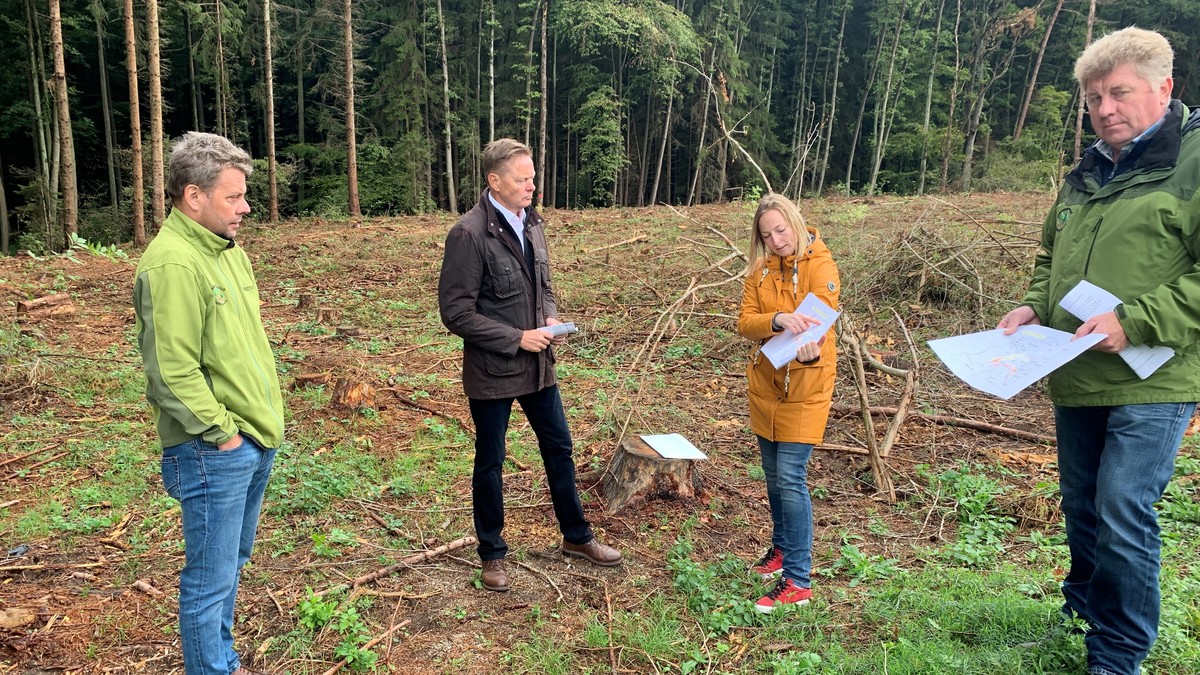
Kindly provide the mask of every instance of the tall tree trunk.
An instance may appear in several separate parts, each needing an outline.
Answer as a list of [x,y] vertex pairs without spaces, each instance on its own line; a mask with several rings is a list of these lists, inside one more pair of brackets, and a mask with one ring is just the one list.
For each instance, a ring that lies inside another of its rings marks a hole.
[[539,153],[537,172],[538,177],[537,192],[538,202],[544,206],[546,202],[545,195],[545,185],[547,157],[548,80],[547,76],[548,62],[548,10],[549,0],[543,0],[541,22],[542,26],[541,39],[540,92]]
[[10,226],[3,174],[3,162],[0,158],[0,256],[8,256],[10,252]]
[[1031,101],[1037,86],[1038,76],[1051,34],[1065,0],[1058,0],[1049,20],[1029,79],[1029,84],[1018,115],[1013,134],[1013,139],[1018,140],[1021,135]]
[[544,202],[551,208],[557,208],[557,184],[559,161],[558,145],[557,102],[557,53],[558,39],[557,34],[553,42],[551,79],[552,95],[550,105],[551,116],[550,131],[550,151],[551,163],[549,180],[550,188],[548,202]]
[[266,115],[265,126],[267,154],[269,193],[269,219],[272,224],[279,220],[279,211],[276,160],[275,135],[275,117],[273,99],[273,69],[272,62],[273,56],[271,6],[271,0],[263,0],[264,46],[265,74],[265,93]]
[[216,86],[217,94],[217,134],[228,137],[232,134],[229,125],[229,100],[230,93],[226,73],[223,42],[222,0],[214,0],[215,11],[217,78]]
[[78,232],[78,197],[75,171],[73,141],[63,45],[62,24],[59,0],[49,0],[49,17],[54,69],[53,77],[57,104],[57,113],[61,151],[61,162],[62,179],[64,247],[69,246],[72,236]]
[[[902,0],[900,5],[896,28],[889,58],[882,99],[877,111],[874,127],[876,131],[875,138],[875,144],[868,184],[867,193],[873,195],[876,189],[878,177],[887,141],[888,131],[887,122],[889,118],[889,110],[892,94],[892,83],[895,72],[897,54],[907,6],[906,0]],[[901,78],[905,69],[901,68]],[[918,18],[917,25],[921,22]]]
[[834,69],[832,85],[832,93],[829,100],[830,110],[826,123],[826,133],[817,190],[818,195],[823,192],[826,174],[829,166],[833,130],[836,125],[836,108],[838,96],[840,65],[842,58],[847,14],[852,2],[848,0],[843,5],[834,62]]
[[488,69],[489,91],[488,119],[489,129],[489,143],[495,140],[495,95],[496,91],[495,78],[495,28],[496,24],[495,7],[495,0],[488,0],[490,14],[489,27],[489,50]]
[[939,191],[945,192],[948,186],[949,178],[949,167],[952,151],[952,144],[957,98],[959,90],[959,79],[962,67],[960,36],[962,8],[962,0],[957,0],[955,22],[953,34],[955,54],[955,61],[946,126],[946,131],[943,139],[941,163],[941,171],[939,183]]
[[130,108],[132,183],[131,208],[132,213],[134,245],[143,248],[147,242],[145,223],[142,142],[141,134],[136,35],[134,25],[133,0],[124,0],[124,19],[128,83],[130,102]]
[[[441,0],[437,0],[438,21],[441,51],[441,60],[443,80],[443,103],[447,196],[449,211],[453,214],[458,214],[458,208],[454,172],[452,144],[452,136],[449,76],[444,14]],[[527,124],[526,142],[528,143],[528,126]]]
[[104,122],[107,167],[108,171],[110,202],[114,215],[118,214],[118,196],[112,122],[104,39],[104,6],[97,1],[91,7],[96,27],[98,57],[102,110]]
[[[525,120],[524,142],[526,146],[531,145],[532,121],[532,82],[533,58],[539,11],[542,4],[545,0],[539,0],[534,10],[533,17],[531,21],[529,42],[527,52],[527,62],[524,74],[525,84],[525,96],[523,104],[523,113]],[[442,12],[439,4],[439,21],[441,21]],[[443,26],[443,46],[445,45]]]
[[[702,120],[700,128],[700,137],[697,146],[695,170],[686,205],[691,206],[702,200],[702,195],[697,195],[698,191],[702,193],[702,189],[699,185],[703,167],[703,163],[706,153],[705,142],[708,120],[709,98],[716,95],[711,84],[705,83]],[[712,46],[710,54],[710,60],[706,73],[710,76],[714,69],[716,47]]]
[[[305,126],[305,88],[304,81],[305,65],[304,38],[301,32],[301,23],[300,14],[297,13],[295,19],[295,30],[297,35],[296,52],[297,129],[298,143],[302,144],[306,143]],[[303,183],[303,172],[301,172],[301,191]],[[303,199],[302,191],[299,198]]]
[[152,192],[151,197],[153,225],[156,230],[165,218],[164,196],[165,192],[163,120],[163,107],[161,81],[160,46],[158,15],[158,0],[147,0],[148,63],[150,107]]
[[52,234],[57,228],[57,191],[53,188],[53,171],[50,146],[53,141],[47,118],[48,114],[43,107],[45,82],[44,69],[39,57],[41,42],[36,29],[36,15],[33,8],[33,0],[26,0],[27,37],[28,51],[30,58],[30,82],[35,114],[35,128],[34,132],[36,151],[35,160],[42,185],[39,196],[42,213],[47,229],[46,247],[52,246]]
[[646,194],[649,166],[649,151],[653,117],[653,87],[647,87],[647,101],[643,137],[638,159],[639,169],[639,177],[637,191],[637,206],[646,206]]
[[664,118],[662,140],[661,140],[655,169],[653,185],[649,197],[649,204],[654,206],[658,201],[658,195],[664,160],[671,132],[671,126],[674,96],[674,84],[668,84],[668,107]]
[[348,206],[349,214],[354,217],[361,216],[357,170],[355,96],[354,55],[352,17],[352,0],[344,0],[344,36],[346,124],[347,150]]
[[197,79],[195,61],[195,44],[192,29],[191,12],[185,8],[183,12],[187,52],[188,73],[190,93],[192,118],[192,128],[197,131],[203,131],[202,113],[202,102],[199,83]]
[[[1078,163],[1082,154],[1083,120],[1086,104],[1086,93],[1082,84],[1080,84],[1079,104],[1077,113],[1075,129],[1073,163]],[[1087,18],[1085,41],[1085,47],[1091,44],[1096,10],[1096,0],[1089,0],[1089,10]]]
[[927,93],[922,128],[922,145],[919,175],[918,195],[924,195],[927,172],[929,129],[931,123],[932,99],[940,46],[940,34],[944,12],[945,0],[941,0],[937,16],[934,40],[934,48],[931,57],[930,71],[927,86]]
[[845,184],[845,194],[850,194],[852,187],[852,182],[854,159],[859,139],[861,134],[862,124],[868,99],[872,97],[871,92],[874,86],[882,54],[884,33],[881,31],[876,45],[875,56],[860,102],[860,107],[857,117],[848,157]]

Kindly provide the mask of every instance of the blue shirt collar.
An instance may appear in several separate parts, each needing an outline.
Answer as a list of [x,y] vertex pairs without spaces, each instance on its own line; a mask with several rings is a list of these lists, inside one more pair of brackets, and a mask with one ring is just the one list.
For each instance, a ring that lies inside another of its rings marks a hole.
[[519,234],[523,233],[524,225],[525,210],[523,209],[518,213],[514,214],[495,199],[490,190],[487,195],[490,202],[501,215],[503,215],[513,229]]

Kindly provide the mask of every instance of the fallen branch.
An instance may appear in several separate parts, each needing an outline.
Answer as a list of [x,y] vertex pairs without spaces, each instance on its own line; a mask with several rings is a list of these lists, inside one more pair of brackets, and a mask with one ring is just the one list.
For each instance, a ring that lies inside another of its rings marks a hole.
[[6,466],[6,465],[52,449],[61,444],[55,443],[40,449],[0,461],[0,467]]
[[[395,632],[411,623],[411,619],[407,619],[402,622],[391,627],[383,634],[363,645],[362,650],[368,650],[381,642]],[[336,664],[331,668],[323,673],[323,675],[334,675],[349,663],[348,659],[343,659]]]
[[47,459],[36,463],[25,468],[12,473],[7,476],[6,480],[11,480],[19,477],[22,471],[28,472],[61,458],[70,453],[66,452],[62,452]]
[[408,566],[422,562],[454,550],[477,543],[476,537],[468,536],[453,541],[436,548],[406,558],[395,564],[380,569],[374,572],[355,578],[351,583],[351,587],[357,587],[380,579]]
[[586,254],[590,255],[602,251],[622,246],[628,244],[647,240],[648,236],[643,234],[611,244],[598,247],[585,251]]
[[91,563],[59,564],[51,563],[27,565],[8,566],[0,567],[0,572],[17,571],[50,570],[48,569],[73,569],[98,567],[110,564],[106,562],[93,562]]
[[1018,268],[1023,267],[1025,263],[1016,256],[1001,242],[997,238],[992,232],[983,225],[980,221],[960,207],[948,201],[935,197],[929,196],[930,200],[949,206],[968,218],[976,225],[1011,258]]
[[905,375],[905,387],[897,407],[897,411],[889,425],[880,448],[881,457],[887,457],[898,436],[900,428],[904,421],[907,414],[917,385],[919,373],[919,362],[914,343],[904,321],[896,311],[892,309],[893,314],[902,331],[911,354],[913,366]]
[[[891,504],[896,502],[895,490],[885,462],[883,461],[877,444],[868,396],[868,390],[865,377],[862,341],[855,339],[852,351],[855,380],[860,402],[860,413],[863,420],[869,461],[876,490],[886,496]],[[841,334],[854,336],[853,324],[848,314],[843,311],[841,318],[843,329]]]
[[[969,419],[949,416],[910,412],[909,417],[931,423],[970,429],[1027,440],[1032,442],[1056,445],[1056,437],[978,421]],[[853,406],[835,403],[831,408],[831,412],[843,416],[848,416],[860,411]],[[897,414],[897,408],[891,407],[871,406],[870,411],[875,414],[892,415]]]

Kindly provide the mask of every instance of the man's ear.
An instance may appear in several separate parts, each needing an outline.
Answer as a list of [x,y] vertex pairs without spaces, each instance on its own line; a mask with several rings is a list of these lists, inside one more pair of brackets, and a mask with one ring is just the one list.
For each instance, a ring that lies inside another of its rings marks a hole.
[[489,188],[491,188],[493,191],[497,189],[500,182],[500,178],[499,175],[493,172],[494,173],[488,173],[486,177],[486,182]]
[[182,200],[193,212],[199,210],[199,204],[200,198],[203,192],[200,187],[194,184],[189,184],[185,186],[182,195]]

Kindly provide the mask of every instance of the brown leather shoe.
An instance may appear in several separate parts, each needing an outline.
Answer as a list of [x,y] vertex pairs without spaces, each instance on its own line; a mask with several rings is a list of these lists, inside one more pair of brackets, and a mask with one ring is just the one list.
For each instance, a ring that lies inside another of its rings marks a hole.
[[615,566],[622,563],[622,554],[616,549],[601,543],[594,538],[585,544],[573,544],[564,540],[562,544],[562,553],[565,555],[585,558],[596,565],[605,566]]
[[496,592],[505,592],[509,590],[510,584],[510,580],[502,558],[495,560],[486,560],[482,561],[482,572],[481,579],[482,585],[485,589]]

